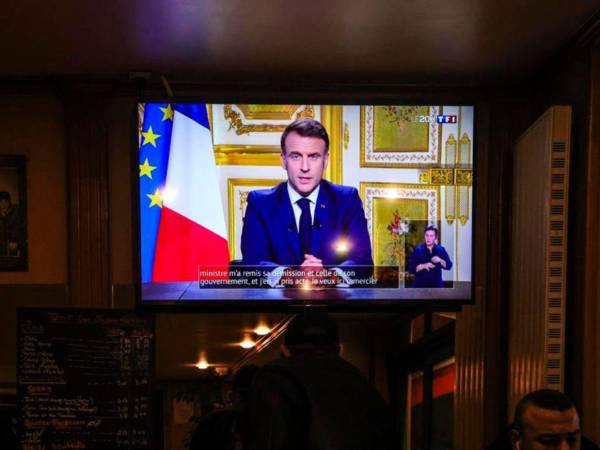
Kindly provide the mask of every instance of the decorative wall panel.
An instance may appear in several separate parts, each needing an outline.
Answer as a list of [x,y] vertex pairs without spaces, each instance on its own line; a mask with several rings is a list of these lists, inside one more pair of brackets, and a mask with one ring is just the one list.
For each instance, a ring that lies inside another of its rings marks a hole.
[[[423,231],[427,225],[438,223],[440,211],[440,190],[439,186],[391,183],[360,183],[360,190],[372,243],[374,263],[381,266],[404,264],[405,251],[409,247],[413,247],[422,243]],[[396,235],[402,236],[401,248],[397,248]],[[400,231],[395,233],[390,229],[396,224]],[[441,243],[442,238],[441,233],[439,237]]]
[[441,127],[433,118],[440,114],[441,108],[436,106],[378,106],[366,105],[361,107],[361,158],[360,163],[361,167],[418,167],[424,165],[439,164],[441,154],[439,146]]
[[111,295],[109,221],[108,192],[108,151],[109,133],[106,113],[107,105],[105,100],[100,97],[72,96],[66,103],[65,109],[68,141],[67,154],[68,206],[69,249],[69,297],[72,304],[84,307],[106,307],[110,305]]
[[215,158],[218,165],[280,166],[280,138],[287,125],[295,120],[303,118],[313,118],[321,121],[329,133],[330,141],[330,166],[328,179],[335,182],[342,181],[337,172],[341,173],[341,148],[342,140],[341,107],[336,106],[256,104],[214,104],[209,106],[209,114],[215,152]]
[[229,228],[229,241],[230,257],[232,260],[241,259],[242,255],[240,246],[241,242],[241,235],[248,195],[251,191],[272,187],[280,183],[285,180],[251,179],[228,179],[228,206]]
[[536,121],[519,139],[515,148],[514,165],[510,311],[508,409],[512,411],[520,398],[530,391],[545,387],[562,390],[564,369],[566,253],[571,116],[571,108],[566,106],[554,106]]

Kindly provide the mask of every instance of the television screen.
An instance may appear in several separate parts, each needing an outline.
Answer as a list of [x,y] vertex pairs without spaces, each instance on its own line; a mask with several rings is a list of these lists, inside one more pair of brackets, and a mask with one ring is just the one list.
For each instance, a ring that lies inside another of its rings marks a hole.
[[474,106],[438,105],[350,105],[139,103],[138,112],[137,174],[139,201],[138,225],[139,299],[142,305],[180,304],[211,305],[234,309],[238,306],[302,305],[316,302],[340,306],[353,304],[394,305],[421,303],[460,304],[472,300],[473,166]]

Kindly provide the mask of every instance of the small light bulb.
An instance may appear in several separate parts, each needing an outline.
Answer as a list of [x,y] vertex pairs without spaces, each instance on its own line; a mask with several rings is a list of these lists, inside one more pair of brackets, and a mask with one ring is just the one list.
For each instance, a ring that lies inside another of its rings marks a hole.
[[269,334],[271,331],[271,330],[268,326],[261,324],[254,329],[254,333],[257,335],[262,336]]
[[209,367],[208,363],[204,360],[197,362],[196,366],[198,369],[203,370],[207,369]]
[[255,345],[256,344],[250,337],[246,336],[243,341],[239,344],[241,348],[248,349],[253,348]]

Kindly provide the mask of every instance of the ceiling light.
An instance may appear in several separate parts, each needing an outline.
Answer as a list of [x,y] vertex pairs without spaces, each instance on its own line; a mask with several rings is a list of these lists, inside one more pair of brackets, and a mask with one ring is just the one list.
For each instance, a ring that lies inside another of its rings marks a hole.
[[271,331],[271,329],[267,326],[263,324],[261,324],[254,329],[254,333],[257,335],[262,336],[269,334]]
[[240,342],[239,346],[245,349],[249,349],[254,347],[256,343],[248,336],[246,336],[242,342]]
[[207,363],[205,352],[200,352],[199,359],[198,361],[195,365],[196,368],[200,370],[204,370],[208,368],[209,366],[208,361]]
[[209,366],[209,365],[206,361],[202,360],[204,361],[200,361],[195,365],[198,369],[203,370],[207,369]]

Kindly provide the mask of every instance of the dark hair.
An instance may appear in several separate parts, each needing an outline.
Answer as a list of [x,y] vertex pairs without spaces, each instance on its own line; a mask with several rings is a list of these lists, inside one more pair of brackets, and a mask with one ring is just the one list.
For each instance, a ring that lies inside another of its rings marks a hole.
[[320,311],[311,311],[298,314],[290,321],[285,334],[284,343],[292,355],[295,355],[314,351],[339,352],[339,336],[337,324],[333,318],[327,313]]
[[236,371],[232,378],[231,383],[232,391],[239,395],[244,401],[250,388],[255,375],[261,368],[257,365],[253,364],[249,364],[242,367]]
[[11,197],[9,192],[7,191],[0,191],[0,201],[2,201],[4,200],[10,203],[11,201]]
[[285,145],[285,141],[288,135],[293,132],[303,137],[314,137],[323,140],[325,144],[325,153],[327,153],[329,148],[329,139],[327,131],[319,121],[312,119],[298,119],[288,125],[281,136],[281,148],[283,153],[286,154]]
[[430,225],[426,227],[423,234],[424,234],[428,231],[434,231],[436,236],[436,239],[439,235],[439,232],[437,228],[435,226],[431,225]]
[[566,411],[574,408],[574,405],[570,399],[564,394],[556,390],[548,389],[541,389],[532,392],[523,397],[518,403],[515,409],[515,415],[513,424],[513,428],[522,433],[524,425],[523,422],[523,417],[527,409],[531,406],[554,411]]

